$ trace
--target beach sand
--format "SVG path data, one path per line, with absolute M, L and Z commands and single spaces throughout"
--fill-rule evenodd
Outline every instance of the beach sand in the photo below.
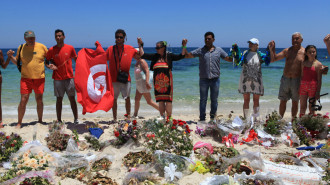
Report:
M 70 121 L 67 125 L 64 133 L 71 134 L 71 130 L 79 128 L 84 128 L 86 123 L 99 123 L 103 126 L 108 126 L 109 128 L 105 129 L 99 140 L 103 141 L 115 138 L 113 131 L 114 125 L 110 125 L 106 124 L 112 119 L 112 113 L 111 110 L 107 113 L 103 112 L 98 112 L 94 114 L 79 115 L 81 124 L 77 125 L 72 124 L 73 118 L 71 112 L 65 112 L 63 115 L 63 120 L 67 122 Z M 114 155 L 115 159 L 107 175 L 117 182 L 118 184 L 122 184 L 122 182 L 128 172 L 126 167 L 122 165 L 122 160 L 125 155 L 132 151 L 139 151 L 143 150 L 143 146 L 136 146 L 133 144 L 127 144 L 118 149 L 112 146 L 106 147 L 103 151 L 103 153 Z M 33 141 L 33 132 L 35 125 L 37 128 L 37 139 L 44 145 L 46 145 L 45 137 L 48 132 L 48 126 L 45 124 L 36 124 L 37 115 L 26 115 L 23 121 L 23 127 L 20 129 L 16 129 L 15 126 L 6 126 L 0 130 L 9 134 L 12 132 L 19 134 L 25 141 Z M 270 159 L 278 154 L 287 152 L 292 153 L 298 151 L 294 148 L 289 147 L 284 144 L 281 144 L 277 147 L 271 147 L 265 150 L 265 147 L 256 145 L 250 146 L 245 144 L 241 145 L 236 144 L 235 147 L 238 151 L 242 152 L 244 150 L 252 151 L 261 153 L 264 159 Z M 184 177 L 177 183 L 184 185 L 198 184 L 203 181 L 208 177 L 213 176 L 212 174 L 208 173 L 204 175 L 195 172 Z M 181 120 L 197 122 L 198 118 L 198 111 L 191 112 L 190 114 L 185 113 L 175 112 L 175 106 L 174 108 L 174 119 L 181 119 Z M 241 104 L 231 105 L 231 107 L 221 104 L 221 107 L 227 107 L 225 108 L 221 108 L 218 115 L 222 114 L 226 116 L 232 111 L 234 111 L 233 115 L 236 116 L 241 114 Z M 224 146 L 220 140 L 217 141 L 210 137 L 201 137 L 193 132 L 192 133 L 193 144 L 199 141 L 202 141 L 210 143 L 215 146 Z M 61 180 L 60 177 L 56 177 L 56 181 L 57 181 L 64 185 L 71 184 L 82 184 L 80 181 L 68 178 Z M 53 115 L 44 115 L 44 122 L 49 123 L 56 119 L 55 109 Z M 277 105 L 267 108 L 261 109 L 261 116 L 263 119 L 268 112 L 278 107 Z M 14 125 L 18 120 L 15 118 L 7 118 L 4 114 L 4 123 L 10 124 Z M 151 112 L 150 115 L 144 113 L 139 114 L 147 119 L 157 117 L 157 112 Z M 123 109 L 119 109 L 118 116 L 119 119 L 123 119 Z M 286 112 L 285 118 L 288 122 L 290 119 L 290 112 Z M 92 150 L 79 151 L 85 153 L 91 152 L 95 154 L 100 153 Z M 90 135 L 87 132 L 79 135 L 80 139 L 84 139 L 84 135 Z M 190 129 L 195 130 L 197 124 L 191 124 Z M 288 109 L 290 109 L 292 105 L 288 104 Z M 4 172 L 3 168 L 1 168 L 0 172 Z M 237 109 L 232 109 L 234 107 Z

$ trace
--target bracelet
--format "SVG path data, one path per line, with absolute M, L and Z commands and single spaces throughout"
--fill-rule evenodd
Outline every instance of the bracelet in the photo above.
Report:
M 182 46 L 182 48 L 188 48 L 186 46 Z

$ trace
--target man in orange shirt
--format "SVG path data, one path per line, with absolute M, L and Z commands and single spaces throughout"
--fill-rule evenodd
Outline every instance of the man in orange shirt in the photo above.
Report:
M 117 119 L 117 100 L 120 93 L 125 100 L 125 106 L 126 110 L 127 118 L 130 119 L 130 112 L 131 106 L 130 99 L 131 83 L 131 79 L 129 73 L 130 68 L 132 59 L 136 55 L 137 51 L 136 49 L 129 45 L 124 45 L 126 34 L 124 30 L 118 29 L 115 33 L 116 45 L 109 47 L 106 52 L 107 54 L 107 58 L 109 62 L 110 71 L 114 92 L 114 103 L 112 108 L 114 121 L 118 120 Z
M 57 98 L 56 102 L 56 106 L 57 120 L 62 122 L 61 118 L 62 108 L 62 103 L 65 92 L 66 92 L 69 100 L 74 117 L 74 123 L 79 124 L 77 109 L 77 104 L 75 98 L 75 88 L 73 71 L 72 64 L 72 60 L 73 58 L 76 62 L 77 56 L 76 52 L 73 46 L 64 43 L 65 35 L 63 30 L 57 29 L 55 32 L 55 39 L 58 45 L 51 47 L 47 53 L 47 62 L 46 66 L 54 71 L 52 77 L 54 80 L 54 94 Z
M 9 50 L 7 53 L 8 56 L 15 65 L 17 65 L 17 62 L 21 62 L 21 79 L 20 86 L 21 98 L 20 103 L 18 109 L 18 120 L 17 127 L 20 128 L 25 112 L 27 103 L 29 99 L 29 96 L 33 89 L 35 93 L 35 97 L 37 104 L 38 123 L 42 123 L 43 109 L 43 96 L 45 80 L 45 73 L 44 62 L 46 55 L 47 51 L 47 47 L 41 43 L 35 42 L 35 32 L 29 30 L 24 33 L 24 38 L 26 43 L 19 47 L 17 51 L 20 51 L 15 58 L 13 55 L 15 51 Z M 18 61 L 19 55 L 20 57 L 20 61 Z

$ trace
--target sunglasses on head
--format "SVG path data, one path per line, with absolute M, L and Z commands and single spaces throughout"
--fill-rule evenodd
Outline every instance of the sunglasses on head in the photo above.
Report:
M 124 37 L 122 36 L 115 36 L 116 39 L 124 39 Z
M 156 49 L 157 50 L 162 49 L 160 48 L 164 48 L 162 47 L 157 46 Z

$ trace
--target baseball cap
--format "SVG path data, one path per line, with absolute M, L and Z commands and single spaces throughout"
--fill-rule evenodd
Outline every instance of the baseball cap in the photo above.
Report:
M 27 38 L 35 37 L 35 33 L 31 30 L 29 30 L 24 33 L 24 37 Z
M 251 42 L 253 44 L 258 44 L 259 46 L 259 40 L 257 38 L 253 38 L 249 40 L 248 43 Z

